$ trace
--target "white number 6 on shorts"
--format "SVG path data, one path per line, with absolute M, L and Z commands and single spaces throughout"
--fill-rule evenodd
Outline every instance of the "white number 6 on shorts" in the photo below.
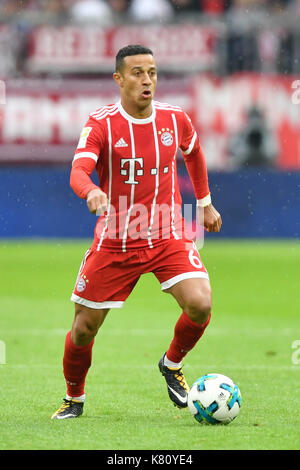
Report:
M 191 249 L 189 252 L 189 258 L 190 262 L 194 267 L 199 269 L 202 268 L 202 263 L 200 259 L 198 251 L 194 249 Z

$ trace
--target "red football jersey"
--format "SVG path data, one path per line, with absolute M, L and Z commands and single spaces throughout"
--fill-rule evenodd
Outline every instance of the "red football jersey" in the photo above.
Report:
M 179 148 L 182 152 L 198 200 L 207 196 L 209 192 L 206 164 L 197 135 L 190 119 L 184 111 L 179 107 L 153 101 L 151 116 L 145 119 L 137 119 L 129 115 L 119 103 L 105 106 L 92 113 L 82 131 L 75 154 L 71 174 L 71 185 L 78 196 L 85 198 L 90 190 L 95 187 L 89 176 L 95 167 L 99 177 L 100 188 L 107 194 L 108 200 L 107 212 L 99 218 L 95 228 L 95 237 L 94 242 L 99 251 L 102 247 L 107 249 L 127 251 L 127 249 L 152 247 L 167 238 L 181 238 L 183 223 L 181 211 L 181 197 L 177 180 L 176 157 Z

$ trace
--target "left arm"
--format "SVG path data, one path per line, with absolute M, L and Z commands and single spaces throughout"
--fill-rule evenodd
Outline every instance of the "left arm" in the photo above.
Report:
M 208 205 L 204 207 L 199 206 L 199 201 L 197 201 L 197 206 L 198 216 L 199 220 L 203 220 L 203 224 L 205 228 L 208 232 L 220 232 L 221 227 L 222 225 L 222 221 L 221 216 L 211 203 Z
M 184 140 L 181 146 L 185 162 L 194 190 L 197 201 L 197 208 L 199 220 L 203 220 L 203 225 L 208 232 L 219 232 L 222 224 L 221 216 L 211 203 L 211 197 L 209 188 L 206 161 L 197 135 L 189 118 L 185 114 L 185 133 Z

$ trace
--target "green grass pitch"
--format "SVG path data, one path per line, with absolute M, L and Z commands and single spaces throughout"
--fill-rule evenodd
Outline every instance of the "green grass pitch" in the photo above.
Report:
M 243 401 L 240 415 L 229 426 L 210 426 L 198 424 L 188 411 L 175 408 L 169 400 L 165 383 L 157 368 L 157 363 L 169 344 L 180 310 L 171 296 L 161 292 L 157 281 L 152 274 L 143 276 L 122 309 L 111 311 L 96 338 L 93 355 L 93 363 L 87 378 L 86 389 L 87 399 L 83 416 L 75 420 L 51 421 L 50 416 L 60 405 L 65 393 L 62 365 L 64 339 L 73 319 L 73 305 L 69 300 L 83 254 L 89 246 L 89 241 L 54 241 L 50 242 L 2 241 L 0 245 L 1 274 L 0 293 L 1 302 L 0 339 L 6 345 L 6 363 L 0 365 L 1 386 L 0 449 L 80 449 L 149 450 L 300 449 L 299 385 L 300 367 L 300 348 L 300 305 L 299 286 L 300 242 L 236 241 L 207 241 L 200 253 L 210 275 L 213 292 L 213 311 L 211 323 L 195 349 L 184 359 L 184 372 L 189 384 L 205 373 L 218 372 L 230 376 L 240 387 Z

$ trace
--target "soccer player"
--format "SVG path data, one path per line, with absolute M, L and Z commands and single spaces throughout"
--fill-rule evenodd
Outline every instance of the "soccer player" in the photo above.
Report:
M 142 274 L 152 272 L 160 282 L 162 291 L 169 293 L 175 298 L 182 312 L 175 326 L 173 340 L 159 362 L 158 367 L 166 382 L 169 398 L 180 408 L 186 407 L 189 388 L 182 371 L 182 360 L 202 336 L 210 320 L 211 312 L 211 291 L 209 278 L 195 245 L 185 235 L 176 170 L 176 153 L 181 149 L 194 190 L 199 210 L 204 211 L 203 224 L 207 231 L 219 232 L 222 224 L 220 215 L 212 205 L 204 156 L 191 120 L 180 107 L 158 102 L 153 99 L 157 82 L 156 64 L 151 49 L 138 45 L 130 45 L 121 49 L 116 56 L 116 68 L 113 77 L 120 90 L 120 101 L 100 108 L 91 114 L 82 131 L 72 165 L 70 184 L 75 193 L 86 200 L 89 211 L 100 215 L 95 227 L 94 240 L 83 259 L 71 299 L 75 304 L 75 316 L 71 329 L 66 336 L 63 360 L 63 369 L 67 390 L 62 406 L 53 414 L 52 419 L 67 419 L 82 415 L 85 398 L 85 381 L 91 362 L 94 339 L 106 316 L 111 308 L 121 308 Z M 95 168 L 98 174 L 100 186 L 95 185 L 89 177 Z

